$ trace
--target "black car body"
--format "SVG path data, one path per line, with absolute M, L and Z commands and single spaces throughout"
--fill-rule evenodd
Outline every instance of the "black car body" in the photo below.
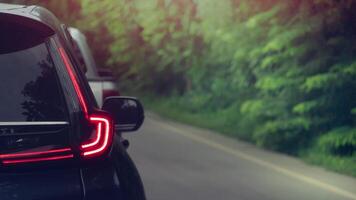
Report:
M 49 11 L 41 7 L 0 4 L 0 91 L 1 95 L 0 102 L 0 200 L 57 200 L 136 199 L 145 199 L 144 190 L 140 177 L 134 164 L 126 152 L 120 132 L 124 130 L 136 130 L 143 122 L 143 109 L 135 98 L 120 97 L 108 99 L 104 109 L 98 108 L 96 102 L 71 46 L 72 41 L 65 26 Z M 122 112 L 120 117 L 115 116 L 118 112 Z

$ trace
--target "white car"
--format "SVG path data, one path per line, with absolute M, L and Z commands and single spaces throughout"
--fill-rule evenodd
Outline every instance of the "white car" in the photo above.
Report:
M 107 69 L 103 69 L 97 68 L 96 64 L 91 51 L 87 43 L 85 35 L 79 30 L 75 28 L 71 27 L 68 30 L 74 42 L 78 52 L 80 60 L 86 69 L 85 75 L 86 75 L 88 81 L 99 107 L 101 107 L 105 98 L 112 96 L 120 96 L 119 91 L 116 85 L 114 77 L 111 71 Z

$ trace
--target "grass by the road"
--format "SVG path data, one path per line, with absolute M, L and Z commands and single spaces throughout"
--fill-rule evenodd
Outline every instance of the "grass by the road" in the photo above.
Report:
M 239 132 L 239 128 L 237 123 L 231 119 L 231 115 L 237 113 L 229 113 L 229 111 L 222 111 L 216 112 L 203 110 L 199 110 L 192 112 L 179 104 L 176 100 L 169 98 L 142 98 L 144 105 L 147 110 L 151 110 L 160 115 L 180 122 L 203 128 L 209 129 L 236 139 L 239 139 L 254 143 L 250 138 L 247 132 Z M 327 155 L 316 146 L 312 146 L 307 148 L 295 155 L 299 157 L 306 162 L 312 164 L 317 165 L 329 170 L 356 177 L 356 156 L 346 157 L 338 157 L 331 155 Z

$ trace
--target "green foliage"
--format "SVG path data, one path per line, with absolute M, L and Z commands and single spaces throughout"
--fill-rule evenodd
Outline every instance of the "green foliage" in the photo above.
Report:
M 337 170 L 343 170 L 356 175 L 355 169 L 343 166 L 355 162 L 356 84 L 356 22 L 356 2 L 352 0 L 337 1 L 323 0 L 296 0 L 292 1 L 278 0 L 123 0 L 73 0 L 65 2 L 34 0 L 50 8 L 67 21 L 71 22 L 76 19 L 75 24 L 87 33 L 88 39 L 100 64 L 112 67 L 118 76 L 122 92 L 136 92 L 149 95 L 155 99 L 148 101 L 153 108 L 166 115 L 201 126 L 218 130 L 224 133 L 250 141 L 260 146 L 296 155 L 303 155 L 312 162 L 328 165 Z M 76 9 L 81 8 L 81 12 L 67 12 Z
M 304 151 L 322 152 L 326 160 L 334 156 L 355 157 L 353 153 L 340 150 L 353 145 L 356 107 L 356 61 L 354 57 L 356 50 L 356 32 L 355 13 L 356 5 L 355 1 L 301 0 L 293 1 L 271 0 L 266 1 L 254 0 L 206 0 L 202 1 L 186 0 L 127 0 L 123 1 L 103 0 L 94 4 L 92 0 L 82 0 L 82 13 L 86 26 L 98 30 L 104 27 L 113 40 L 108 47 L 111 57 L 108 61 L 120 77 L 120 85 L 123 91 L 132 90 L 140 91 L 155 97 L 162 104 L 153 106 L 162 113 L 198 125 L 218 130 L 250 141 L 264 147 L 296 155 Z
M 81 16 L 80 15 L 81 6 L 80 5 L 80 0 L 66 0 L 62 1 L 50 0 L 1 0 L 1 3 L 11 3 L 16 4 L 33 5 L 37 5 L 42 6 L 48 9 L 54 13 L 59 19 L 65 23 L 70 25 L 74 25 L 76 22 Z
M 356 129 L 351 127 L 341 127 L 332 130 L 324 135 L 318 139 L 316 147 L 322 152 L 328 154 L 330 154 L 340 156 L 351 156 L 355 154 L 356 154 Z

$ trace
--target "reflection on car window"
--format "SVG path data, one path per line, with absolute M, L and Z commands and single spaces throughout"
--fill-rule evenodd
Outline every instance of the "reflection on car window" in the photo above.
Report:
M 2 80 L 0 87 L 1 98 L 0 99 L 0 121 L 57 121 L 66 119 L 65 105 L 62 97 L 60 94 L 60 89 L 55 69 L 47 48 L 45 44 L 40 44 L 40 45 L 24 50 L 7 54 L 0 54 L 0 80 Z

